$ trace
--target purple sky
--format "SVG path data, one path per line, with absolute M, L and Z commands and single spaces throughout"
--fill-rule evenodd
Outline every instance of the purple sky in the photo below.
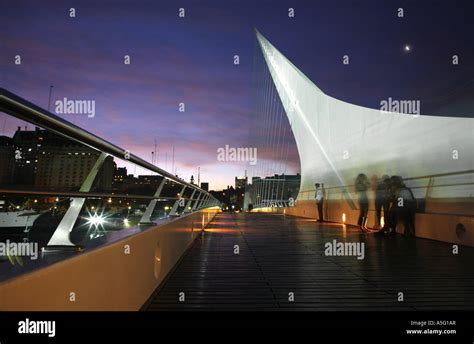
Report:
M 454 7 L 440 1 L 419 2 L 389 1 L 382 6 L 378 1 L 321 1 L 310 5 L 304 1 L 233 1 L 183 1 L 177 6 L 174 1 L 54 1 L 48 2 L 7 0 L 2 19 L 4 29 L 0 30 L 2 86 L 40 106 L 47 108 L 49 85 L 54 85 L 53 102 L 61 98 L 96 100 L 96 115 L 93 119 L 82 115 L 61 115 L 66 119 L 150 161 L 155 139 L 159 150 L 158 166 L 171 171 L 171 146 L 175 145 L 175 164 L 179 176 L 188 180 L 201 166 L 201 181 L 209 181 L 213 189 L 233 184 L 234 176 L 243 174 L 245 169 L 253 170 L 247 163 L 217 162 L 217 149 L 226 145 L 233 147 L 259 147 L 263 144 L 255 134 L 253 103 L 252 70 L 256 44 L 253 29 L 257 28 L 324 91 L 332 96 L 361 105 L 375 107 L 380 100 L 390 96 L 401 99 L 438 99 L 440 94 L 461 96 L 468 93 L 458 87 L 473 81 L 473 55 L 472 38 L 467 34 L 472 27 L 466 17 L 472 7 L 467 1 Z M 290 139 L 290 154 L 283 164 L 288 174 L 299 171 L 299 162 L 294 144 Z M 0 129 L 6 128 L 1 134 L 11 134 L 17 123 L 1 114 Z M 449 64 L 450 55 L 460 53 L 463 64 L 455 70 Z M 401 4 L 406 7 L 406 22 L 395 17 L 396 9 Z M 259 153 L 259 165 L 273 156 L 271 151 L 262 149 Z M 350 67 L 342 66 L 339 57 L 348 52 L 353 62 Z M 295 6 L 296 18 L 292 21 L 287 18 L 288 6 Z M 409 42 L 413 47 L 412 54 L 403 54 L 402 47 Z M 12 63 L 16 54 L 21 54 L 22 63 L 19 67 Z M 186 8 L 186 18 L 178 18 L 178 7 Z M 237 67 L 233 63 L 234 54 L 240 54 L 241 64 Z M 123 56 L 131 55 L 131 65 L 123 65 Z M 68 16 L 70 7 L 76 8 L 76 19 Z M 177 111 L 180 101 L 187 105 L 184 113 Z M 437 109 L 440 105 L 434 102 L 430 109 Z
M 251 60 L 248 52 L 242 52 L 238 44 L 222 44 L 223 40 L 230 38 L 240 29 L 225 21 L 221 22 L 224 32 L 221 38 L 214 34 L 216 23 L 209 26 L 206 18 L 213 17 L 211 12 L 200 18 L 198 6 L 187 6 L 188 18 L 178 19 L 176 6 L 158 6 L 145 2 L 140 6 L 125 3 L 107 6 L 84 2 L 63 5 L 57 4 L 40 5 L 34 2 L 11 2 L 10 14 L 5 18 L 7 31 L 1 35 L 7 49 L 6 58 L 5 88 L 47 109 L 49 85 L 54 85 L 52 103 L 61 98 L 96 100 L 96 115 L 93 119 L 83 115 L 60 115 L 64 118 L 150 161 L 155 139 L 158 147 L 158 166 L 171 171 L 172 146 L 175 145 L 175 167 L 179 176 L 188 180 L 201 167 L 201 181 L 209 181 L 213 189 L 233 184 L 234 175 L 243 175 L 249 163 L 217 162 L 217 149 L 226 145 L 233 147 L 249 147 L 251 123 Z M 5 133 L 10 135 L 17 122 L 2 116 Z M 22 58 L 22 66 L 12 66 L 12 57 L 19 53 Z M 234 54 L 242 54 L 243 64 L 235 67 L 233 60 Z M 73 19 L 66 16 L 71 5 L 76 8 L 77 17 Z M 252 44 L 251 27 L 246 27 L 248 43 Z M 123 63 L 124 55 L 131 55 L 131 66 Z M 178 111 L 179 102 L 185 102 L 186 109 L 184 113 Z M 298 168 L 296 162 L 289 168 L 294 173 Z M 217 10 L 213 10 L 216 19 L 221 17 Z

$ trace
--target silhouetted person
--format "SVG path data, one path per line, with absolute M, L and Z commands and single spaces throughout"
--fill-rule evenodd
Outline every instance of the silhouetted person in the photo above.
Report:
M 376 221 L 378 228 L 385 232 L 388 227 L 387 222 L 390 204 L 390 189 L 389 178 L 387 175 L 383 175 L 377 186 L 375 194 Z M 382 209 L 384 216 L 384 222 L 383 229 L 381 223 L 382 215 Z
M 397 203 L 397 219 L 404 224 L 404 234 L 407 236 L 415 236 L 415 216 L 417 207 L 417 203 L 416 199 L 413 194 L 412 190 L 405 185 L 400 178 L 400 182 L 396 191 Z
M 358 195 L 360 212 L 358 222 L 358 224 L 362 230 L 366 230 L 366 225 L 368 210 L 368 201 L 367 192 L 369 184 L 368 177 L 364 174 L 359 174 L 355 181 L 355 188 Z
M 324 220 L 323 208 L 324 202 L 324 193 L 323 184 L 317 183 L 315 185 L 316 191 L 315 196 L 318 212 L 318 218 L 319 216 L 318 222 L 323 222 Z
M 402 183 L 402 178 L 399 176 L 393 176 L 388 180 L 389 192 L 389 207 L 388 214 L 385 219 L 386 223 L 385 227 L 386 227 L 384 231 L 392 235 L 396 235 L 396 228 L 397 226 L 399 213 L 398 208 L 398 191 Z

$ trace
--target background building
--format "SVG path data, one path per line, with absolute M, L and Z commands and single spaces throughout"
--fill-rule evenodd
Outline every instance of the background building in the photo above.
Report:
M 13 180 L 14 167 L 15 163 L 15 150 L 13 140 L 12 138 L 5 136 L 0 136 L 0 185 L 8 185 L 12 184 Z
M 204 191 L 209 191 L 209 183 L 207 182 L 201 182 L 201 186 L 200 184 L 201 189 L 206 190 Z
M 42 147 L 45 131 L 36 127 L 35 130 L 28 130 L 26 126 L 23 131 L 21 127 L 18 127 L 13 137 L 13 142 L 15 146 L 15 153 L 14 184 L 17 185 L 32 186 L 35 182 L 35 177 L 37 169 L 37 160 L 38 152 Z
M 79 189 L 99 157 L 100 153 L 82 145 L 78 144 L 76 145 L 62 146 L 50 145 L 44 146 L 37 159 L 35 181 L 35 186 L 41 188 L 63 190 L 74 190 Z M 106 191 L 111 190 L 114 176 L 115 164 L 112 157 L 108 156 L 104 162 L 95 180 L 93 189 L 97 191 Z
M 78 190 L 91 170 L 98 158 L 100 153 L 94 149 L 51 132 L 37 127 L 33 130 L 23 129 L 19 126 L 12 139 L 2 135 L 0 142 L 0 184 L 10 184 L 18 188 L 34 186 L 39 189 L 58 190 Z M 111 191 L 116 167 L 113 157 L 108 156 L 103 164 L 95 180 L 93 189 L 97 191 Z
M 114 174 L 114 186 L 117 184 L 123 183 L 127 176 L 127 168 L 125 167 L 117 167 Z
M 235 189 L 245 189 L 247 182 L 248 179 L 247 176 L 241 177 L 236 176 L 235 179 Z

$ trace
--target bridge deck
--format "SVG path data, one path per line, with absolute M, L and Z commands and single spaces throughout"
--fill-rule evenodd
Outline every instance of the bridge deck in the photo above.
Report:
M 363 234 L 357 228 L 335 224 L 318 224 L 314 220 L 268 214 L 223 214 L 218 215 L 207 230 L 196 241 L 144 309 L 151 310 L 328 310 L 474 310 L 474 248 L 460 247 L 458 255 L 452 255 L 452 245 L 429 240 L 408 238 L 399 235 L 394 237 L 381 237 L 371 234 Z M 355 257 L 328 256 L 324 254 L 325 243 L 334 241 L 365 242 L 365 259 L 359 260 Z M 405 295 L 403 303 L 396 300 L 400 291 Z M 184 302 L 179 300 L 179 292 L 184 292 Z M 289 300 L 289 293 L 294 293 L 294 302 Z M 234 253 L 235 245 L 239 246 L 239 254 Z

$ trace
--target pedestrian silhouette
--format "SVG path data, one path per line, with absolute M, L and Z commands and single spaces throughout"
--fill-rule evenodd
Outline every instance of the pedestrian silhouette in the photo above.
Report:
M 404 234 L 407 236 L 415 236 L 415 216 L 417 208 L 417 201 L 413 194 L 412 190 L 406 186 L 401 178 L 396 191 L 397 203 L 397 219 L 404 224 Z
M 401 181 L 401 177 L 397 176 L 391 176 L 387 182 L 388 186 L 388 191 L 389 203 L 388 207 L 389 207 L 387 215 L 385 217 L 385 228 L 382 232 L 386 232 L 392 235 L 396 235 L 396 228 L 398 220 L 397 199 L 397 194 L 398 186 Z
M 367 192 L 369 184 L 368 179 L 366 175 L 361 173 L 357 177 L 355 181 L 355 188 L 358 195 L 360 212 L 358 220 L 358 225 L 363 231 L 367 230 L 366 224 L 368 211 L 368 201 Z
M 316 192 L 315 195 L 316 203 L 318 211 L 318 222 L 323 222 L 324 220 L 323 208 L 324 202 L 324 191 L 323 184 L 317 183 L 315 183 Z

